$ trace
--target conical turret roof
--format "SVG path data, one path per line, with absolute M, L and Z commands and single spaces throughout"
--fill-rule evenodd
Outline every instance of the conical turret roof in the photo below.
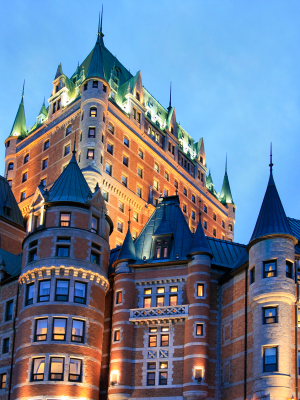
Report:
M 63 75 L 64 75 L 62 69 L 62 65 L 61 62 L 58 66 L 56 74 L 54 80 L 58 78 Z
M 75 155 L 76 153 L 74 150 L 72 157 L 69 163 L 57 180 L 55 182 L 47 194 L 46 201 L 49 202 L 66 202 L 87 203 L 91 196 L 91 192 L 89 187 L 77 163 Z
M 93 50 L 92 55 L 87 74 L 86 78 L 90 78 L 94 77 L 97 78 L 106 79 L 105 76 L 103 61 L 102 50 L 102 46 L 104 46 L 102 28 L 102 17 L 101 20 L 101 26 L 99 20 L 99 24 L 97 36 L 97 40 Z
M 21 101 L 16 115 L 12 129 L 10 133 L 10 136 L 26 136 L 27 131 L 26 126 L 25 114 L 24 101 L 24 86 L 23 89 Z
M 226 156 L 225 173 L 221 192 L 220 199 L 223 204 L 234 204 L 231 192 L 228 175 L 227 174 L 227 154 Z
M 45 106 L 45 101 L 44 99 L 42 106 L 38 115 L 42 115 L 41 114 L 45 116 L 46 117 L 48 116 L 48 112 Z
M 193 237 L 193 238 L 189 252 L 189 255 L 201 254 L 205 254 L 213 258 L 212 252 L 211 251 L 201 223 L 201 219 L 199 215 L 199 221 L 196 232 L 195 233 Z
M 213 184 L 212 175 L 211 177 L 211 172 L 209 169 L 209 174 L 206 179 L 206 185 L 208 185 Z
M 250 243 L 255 240 L 265 236 L 276 234 L 281 234 L 294 236 L 292 232 L 282 204 L 273 178 L 272 167 L 273 164 L 271 163 L 270 175 L 268 184 L 267 188 L 260 211 L 253 233 L 251 238 Z
M 118 261 L 122 261 L 129 260 L 135 261 L 136 259 L 136 253 L 134 243 L 131 235 L 130 228 L 130 222 L 128 222 L 128 228 L 125 239 L 122 246 L 121 250 L 118 257 Z
M 160 236 L 169 235 L 173 235 L 173 233 L 169 223 L 166 218 L 165 206 L 164 205 L 163 212 L 163 216 L 159 226 L 158 227 L 153 234 L 153 236 Z

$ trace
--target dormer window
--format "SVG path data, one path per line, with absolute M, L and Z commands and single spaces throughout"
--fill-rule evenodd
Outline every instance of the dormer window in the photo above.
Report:
M 136 93 L 136 98 L 139 102 L 140 100 L 140 95 L 138 91 Z
M 95 88 L 98 88 L 98 81 L 93 81 L 93 86 L 91 87 Z
M 164 258 L 168 258 L 168 257 L 169 239 L 157 239 L 156 242 L 155 251 L 155 255 L 157 259 Z
M 56 86 L 56 94 L 59 90 L 59 86 L 60 87 L 58 83 Z

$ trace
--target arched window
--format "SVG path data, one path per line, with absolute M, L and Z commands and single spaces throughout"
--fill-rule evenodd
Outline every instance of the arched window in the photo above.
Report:
M 8 170 L 13 170 L 14 167 L 14 163 L 12 162 L 11 161 L 8 165 Z
M 90 110 L 90 117 L 97 117 L 97 107 L 91 107 Z
M 66 135 L 67 137 L 70 133 L 71 135 L 72 129 L 72 125 L 68 125 L 70 126 L 67 126 L 66 131 Z

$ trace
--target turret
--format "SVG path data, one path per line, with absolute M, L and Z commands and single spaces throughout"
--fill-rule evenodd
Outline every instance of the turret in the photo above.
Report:
M 226 234 L 226 238 L 233 242 L 234 238 L 234 231 L 235 215 L 236 207 L 233 201 L 227 171 L 227 155 L 226 153 L 225 172 L 220 198 L 220 200 L 228 209 L 228 219 L 226 223 L 227 224 L 226 229 L 227 230 Z
M 274 182 L 272 170 L 272 158 L 271 156 L 269 182 L 255 227 L 247 249 L 249 253 L 249 301 L 253 315 L 253 393 L 255 399 L 286 399 L 292 397 L 292 377 L 294 372 L 292 358 L 292 353 L 294 349 L 294 340 L 291 334 L 291 323 L 293 319 L 294 305 L 296 300 L 293 264 L 295 260 L 295 245 L 297 241 L 292 232 Z
M 94 187 L 98 183 L 102 183 L 101 177 L 103 170 L 104 136 L 108 106 L 108 97 L 110 93 L 110 88 L 108 81 L 110 77 L 106 77 L 103 62 L 103 56 L 102 54 L 104 45 L 103 41 L 102 24 L 102 17 L 99 23 L 97 37 L 97 41 L 91 54 L 91 58 L 85 79 L 82 83 L 80 88 L 81 94 L 80 138 L 78 147 L 80 160 L 79 165 L 90 187 Z
M 18 322 L 16 341 L 16 358 L 13 383 L 14 391 L 14 398 L 31 398 L 35 396 L 42 397 L 47 383 L 47 393 L 53 397 L 81 398 L 83 392 L 86 398 L 99 398 L 99 389 L 104 321 L 105 296 L 108 290 L 109 236 L 113 228 L 111 220 L 106 214 L 105 203 L 98 188 L 92 193 L 78 165 L 74 152 L 68 165 L 53 185 L 49 191 L 39 185 L 31 202 L 27 228 L 27 235 L 23 243 L 23 264 L 19 279 L 20 291 Z
M 6 146 L 5 155 L 5 176 L 10 183 L 14 180 L 16 168 L 15 162 L 16 160 L 16 147 L 17 143 L 25 137 L 27 133 L 25 116 L 24 99 L 24 91 L 25 81 L 24 81 L 22 93 L 21 100 L 11 131 L 9 137 L 5 141 L 5 148 Z
M 48 117 L 48 112 L 45 106 L 45 98 L 42 105 L 42 106 L 37 117 L 37 125 L 41 125 Z

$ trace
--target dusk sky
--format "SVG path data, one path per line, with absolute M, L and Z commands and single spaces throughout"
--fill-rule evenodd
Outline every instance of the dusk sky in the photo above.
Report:
M 271 140 L 273 145 L 274 179 L 287 216 L 300 219 L 299 194 L 299 154 L 300 108 L 300 1 L 257 0 L 249 1 L 205 0 L 166 1 L 104 0 L 103 32 L 105 46 L 134 74 L 141 69 L 143 85 L 166 109 L 169 99 L 169 85 L 172 80 L 172 104 L 176 110 L 177 120 L 196 141 L 204 137 L 207 165 L 211 171 L 216 190 L 220 192 L 223 179 L 226 151 L 228 155 L 228 174 L 236 209 L 235 241 L 247 244 L 253 231 L 267 185 L 269 173 L 269 149 Z M 70 77 L 94 46 L 96 39 L 98 16 L 102 3 L 98 1 L 57 1 L 45 2 L 25 0 L 2 3 L 0 18 L 0 75 L 2 79 L 0 97 L 0 135 L 2 144 L 10 132 L 21 97 L 23 82 L 25 78 L 25 110 L 27 127 L 34 124 L 44 98 L 49 99 L 57 66 L 61 61 L 64 74 Z M 0 145 L 0 174 L 4 175 L 4 145 Z

